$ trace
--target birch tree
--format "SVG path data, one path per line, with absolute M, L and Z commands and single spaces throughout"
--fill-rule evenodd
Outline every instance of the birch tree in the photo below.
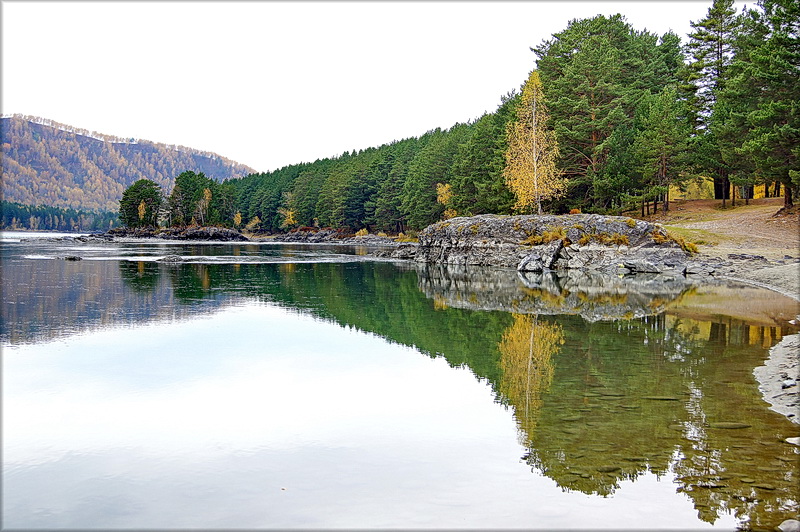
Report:
M 515 210 L 525 211 L 535 207 L 538 214 L 542 214 L 541 201 L 559 196 L 565 190 L 565 183 L 556 164 L 559 153 L 554 131 L 548 129 L 549 116 L 544 99 L 539 73 L 534 69 L 524 85 L 517 110 L 517 120 L 507 123 L 507 133 L 508 146 L 505 154 L 506 164 L 504 171 L 505 181 L 516 197 Z

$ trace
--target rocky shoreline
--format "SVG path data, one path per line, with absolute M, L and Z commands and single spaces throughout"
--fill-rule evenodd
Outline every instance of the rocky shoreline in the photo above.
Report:
M 100 235 L 92 235 L 96 238 L 110 239 L 119 238 L 153 238 L 171 240 L 186 240 L 232 242 L 243 241 L 249 241 L 250 239 L 238 231 L 225 228 L 209 226 L 202 227 L 170 228 L 116 228 Z

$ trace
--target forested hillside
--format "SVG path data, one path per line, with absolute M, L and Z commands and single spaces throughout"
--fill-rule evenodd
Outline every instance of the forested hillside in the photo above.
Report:
M 125 188 L 141 178 L 150 179 L 168 190 L 172 188 L 176 176 L 186 170 L 194 170 L 218 181 L 249 174 L 255 170 L 215 154 L 178 146 L 166 145 L 143 140 L 126 139 L 95 133 L 35 117 L 17 115 L 3 118 L 0 127 L 2 148 L 3 200 L 28 205 L 38 205 L 87 210 L 118 212 L 119 202 Z
M 576 20 L 533 49 L 536 56 L 535 72 L 523 86 L 502 98 L 497 110 L 468 123 L 429 131 L 424 135 L 308 163 L 227 181 L 235 190 L 231 213 L 238 213 L 248 226 L 274 232 L 302 225 L 393 231 L 417 229 L 451 216 L 487 213 L 510 214 L 520 193 L 505 169 L 523 148 L 509 149 L 510 131 L 516 139 L 528 131 L 553 145 L 554 174 L 541 181 L 531 175 L 515 177 L 535 188 L 551 182 L 555 188 L 533 193 L 550 213 L 572 211 L 613 213 L 628 209 L 669 208 L 668 190 L 696 179 L 713 178 L 719 200 L 746 198 L 754 184 L 767 184 L 774 193 L 782 189 L 787 205 L 792 205 L 792 190 L 800 186 L 800 125 L 799 42 L 800 7 L 792 0 L 765 0 L 737 14 L 732 0 L 713 0 L 706 18 L 692 23 L 693 31 L 685 43 L 674 33 L 659 35 L 633 28 L 622 15 Z M 532 99 L 525 94 L 539 94 L 538 106 L 546 106 L 550 114 L 523 109 Z M 547 117 L 547 125 L 524 123 L 534 117 Z

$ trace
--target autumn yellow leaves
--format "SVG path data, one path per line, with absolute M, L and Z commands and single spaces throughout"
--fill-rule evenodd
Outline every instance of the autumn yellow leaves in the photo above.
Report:
M 565 189 L 565 183 L 556 164 L 559 153 L 555 132 L 548 128 L 549 116 L 545 102 L 539 73 L 534 69 L 524 85 L 517 111 L 517 120 L 507 123 L 507 135 L 508 147 L 505 154 L 504 178 L 507 185 L 513 192 L 516 198 L 514 209 L 520 212 L 528 212 L 534 209 L 538 214 L 542 214 L 542 201 L 559 196 Z

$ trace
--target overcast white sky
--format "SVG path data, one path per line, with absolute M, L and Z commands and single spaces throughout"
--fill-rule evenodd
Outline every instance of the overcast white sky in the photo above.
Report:
M 420 135 L 436 127 L 446 128 L 495 110 L 502 95 L 520 86 L 535 65 L 535 54 L 529 50 L 565 27 L 571 19 L 622 13 L 634 27 L 662 34 L 671 29 L 684 39 L 691 22 L 704 18 L 712 0 L 665 1 L 363 2 L 34 2 L 4 0 L 2 4 L 2 112 L 30 114 L 101 133 L 181 145 L 211 151 L 262 171 Z

